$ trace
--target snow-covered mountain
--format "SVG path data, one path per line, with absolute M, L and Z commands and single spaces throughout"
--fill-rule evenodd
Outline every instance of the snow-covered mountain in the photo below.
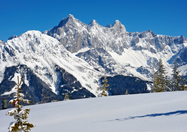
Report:
M 186 132 L 187 128 L 186 122 L 187 114 L 187 104 L 186 106 L 187 98 L 187 91 L 179 91 L 177 92 L 165 92 L 161 93 L 139 94 L 129 95 L 115 96 L 100 98 L 84 99 L 68 101 L 61 101 L 53 103 L 49 103 L 38 105 L 23 107 L 24 108 L 30 108 L 30 113 L 28 116 L 28 121 L 36 126 L 30 130 L 33 132 L 53 132 L 51 131 L 59 132 L 63 131 L 68 132 Z M 16 120 L 12 117 L 6 115 L 10 109 L 5 110 L 1 110 L 0 113 L 1 120 L 0 121 L 0 132 L 6 132 L 10 123 Z
M 44 101 L 59 100 L 63 100 L 66 92 L 68 92 L 71 99 L 88 98 L 98 96 L 99 93 L 97 89 L 101 82 L 100 80 L 102 76 L 106 74 L 109 80 L 110 87 L 109 90 L 110 94 L 115 95 L 125 94 L 126 89 L 128 89 L 129 93 L 143 93 L 148 92 L 149 84 L 157 67 L 157 63 L 160 58 L 162 59 L 169 75 L 171 75 L 172 68 L 174 60 L 176 59 L 180 65 L 179 69 L 181 70 L 182 75 L 186 77 L 187 81 L 187 40 L 182 36 L 175 37 L 160 35 L 156 34 L 150 30 L 141 33 L 135 32 L 127 32 L 125 26 L 118 20 L 115 21 L 113 25 L 108 25 L 104 27 L 98 24 L 94 19 L 87 25 L 77 19 L 72 15 L 70 15 L 62 20 L 59 24 L 53 28 L 42 33 L 38 31 L 29 31 L 19 36 L 11 36 L 7 42 L 0 41 L 0 96 L 6 96 L 9 100 L 14 96 L 15 90 L 15 86 L 14 82 L 17 82 L 17 77 L 18 75 L 23 77 L 23 81 L 22 88 L 26 98 L 31 99 L 35 103 L 41 102 L 45 97 Z
M 40 102 L 48 102 L 54 100 L 63 100 L 65 96 L 65 93 L 68 93 L 71 99 L 87 98 L 92 97 L 98 96 L 99 93 L 97 89 L 100 84 L 100 79 L 104 74 L 104 73 L 90 65 L 84 60 L 76 56 L 70 52 L 56 39 L 38 31 L 29 31 L 17 37 L 14 37 L 5 43 L 1 40 L 0 45 L 0 97 L 1 95 L 0 102 L 5 95 L 9 101 L 14 95 L 16 91 L 15 81 L 17 83 L 17 76 L 23 77 L 23 81 L 22 88 L 23 92 L 27 98 L 33 101 L 33 104 Z M 129 86 L 125 88 L 118 87 L 114 87 L 119 91 L 116 93 L 111 84 L 110 92 L 116 94 L 124 94 L 124 89 L 129 89 L 130 93 L 138 93 L 147 92 L 147 87 L 145 81 L 140 81 L 140 84 L 137 90 L 132 91 L 133 83 L 126 82 L 125 86 Z M 123 80 L 123 76 L 115 77 L 111 80 L 115 81 L 117 77 Z M 130 82 L 136 82 L 136 77 L 135 79 Z
M 91 66 L 88 63 L 72 54 L 64 48 L 64 46 L 59 43 L 59 41 L 54 38 L 44 34 L 38 31 L 29 31 L 16 38 L 9 40 L 5 43 L 0 43 L 0 83 L 0 96 L 13 96 L 15 90 L 14 86 L 15 86 L 14 82 L 17 82 L 17 76 L 23 77 L 23 83 L 22 87 L 26 95 L 26 92 L 28 97 L 33 99 L 34 103 L 42 100 L 42 94 L 47 96 L 48 100 L 45 101 L 58 100 L 62 100 L 65 95 L 65 93 L 69 93 L 71 99 L 89 97 L 94 97 L 98 94 L 96 89 L 99 85 L 98 80 L 100 77 L 100 73 Z
M 170 73 L 174 60 L 177 59 L 178 63 L 183 66 L 182 70 L 183 76 L 187 76 L 187 39 L 182 36 L 175 37 L 162 35 L 158 35 L 150 30 L 139 33 L 137 32 L 127 32 L 125 26 L 121 24 L 120 20 L 116 20 L 113 25 L 108 25 L 104 27 L 100 25 L 94 20 L 93 20 L 87 25 L 76 19 L 73 15 L 69 15 L 69 16 L 61 20 L 58 26 L 43 32 L 59 40 L 62 45 L 68 50 L 72 53 L 88 62 L 90 65 L 103 72 L 104 71 L 109 74 L 114 75 L 120 74 L 125 75 L 129 75 L 141 78 L 145 80 L 151 80 L 156 69 L 158 60 L 162 59 L 167 70 Z

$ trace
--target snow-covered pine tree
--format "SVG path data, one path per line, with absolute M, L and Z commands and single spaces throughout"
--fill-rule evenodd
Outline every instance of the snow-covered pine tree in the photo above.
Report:
M 10 100 L 9 103 L 10 105 L 11 103 L 11 105 L 15 103 L 15 106 L 16 108 L 9 111 L 7 114 L 11 116 L 14 116 L 14 118 L 16 121 L 10 123 L 9 130 L 9 132 L 28 132 L 32 130 L 30 129 L 34 127 L 34 125 L 30 123 L 29 123 L 27 119 L 28 117 L 28 115 L 30 111 L 30 109 L 21 109 L 24 107 L 19 103 L 21 102 L 25 103 L 30 104 L 31 101 L 28 100 L 23 98 L 25 96 L 21 93 L 21 87 L 20 87 L 22 82 L 22 78 L 21 77 L 21 81 L 19 81 L 19 76 L 17 77 L 19 82 L 14 84 L 17 85 L 17 93 L 14 99 Z
M 102 79 L 103 85 L 97 89 L 101 91 L 102 91 L 101 94 L 101 96 L 108 96 L 108 91 L 107 93 L 108 88 L 106 87 L 109 87 L 109 84 L 107 84 L 108 81 L 106 76 L 105 74 L 103 81 Z

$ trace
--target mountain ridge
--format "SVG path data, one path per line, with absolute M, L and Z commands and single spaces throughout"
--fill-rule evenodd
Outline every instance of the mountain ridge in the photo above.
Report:
M 83 59 L 93 66 L 101 71 L 105 71 L 108 73 L 115 75 L 119 74 L 126 75 L 133 75 L 141 78 L 147 80 L 151 80 L 156 67 L 155 61 L 157 63 L 159 59 L 162 58 L 167 68 L 171 69 L 173 62 L 168 64 L 168 60 L 178 53 L 184 48 L 186 47 L 187 40 L 182 36 L 175 37 L 163 35 L 158 35 L 149 29 L 149 30 L 140 33 L 136 32 L 127 32 L 125 26 L 118 20 L 115 21 L 112 26 L 104 27 L 100 25 L 94 20 L 92 26 L 84 24 L 82 28 L 74 26 L 68 25 L 59 28 L 60 32 L 51 32 L 52 30 L 47 31 L 43 32 L 59 40 L 63 44 L 66 49 L 72 53 L 76 54 L 78 57 Z M 187 64 L 187 63 L 183 56 L 182 59 L 177 59 L 181 66 Z M 128 60 L 127 63 L 125 63 L 116 58 L 124 58 Z M 144 68 L 149 74 L 140 73 Z M 142 64 L 137 67 L 135 63 L 139 63 L 142 58 Z M 81 25 L 80 21 L 75 18 L 77 25 Z M 88 49 L 84 52 L 78 52 L 83 49 Z M 133 73 L 129 71 L 129 68 L 133 68 Z M 173 59 L 180 58 L 180 56 L 177 56 Z M 128 59 L 127 56 L 133 57 L 130 59 Z M 68 31 L 64 29 L 68 26 Z M 136 60 L 131 64 L 131 60 Z M 132 51 L 127 54 L 125 53 L 128 51 Z M 136 55 L 140 54 L 141 58 Z M 103 61 L 105 63 L 99 63 Z M 111 67 L 107 67 L 108 64 Z M 116 64 L 118 68 L 116 70 Z
M 106 75 L 112 83 L 109 92 L 116 95 L 124 94 L 124 91 L 129 90 L 130 94 L 139 93 L 144 93 L 149 92 L 152 79 L 154 73 L 157 69 L 157 64 L 160 58 L 162 59 L 168 75 L 171 78 L 172 69 L 175 58 L 179 64 L 179 69 L 187 81 L 187 40 L 182 36 L 174 37 L 155 34 L 152 30 L 148 30 L 140 33 L 136 32 L 127 32 L 125 26 L 117 19 L 114 24 L 106 27 L 101 26 L 94 19 L 88 25 L 75 18 L 73 15 L 69 15 L 69 16 L 61 20 L 59 24 L 50 29 L 43 32 L 33 30 L 25 32 L 19 36 L 13 36 L 6 42 L 0 41 L 0 86 L 1 96 L 5 96 L 9 98 L 13 97 L 13 92 L 11 92 L 14 86 L 13 85 L 16 80 L 11 80 L 18 75 L 24 77 L 24 83 L 25 93 L 30 92 L 29 96 L 34 98 L 36 103 L 41 102 L 42 98 L 42 88 L 49 93 L 49 101 L 58 99 L 59 100 L 63 100 L 66 92 L 73 99 L 96 97 L 100 94 L 97 88 L 102 84 L 101 82 L 102 76 Z M 119 80 L 124 81 L 130 80 L 132 82 L 125 82 L 121 83 L 126 87 L 122 87 Z M 37 84 L 35 84 L 30 80 L 32 77 L 36 80 Z M 140 85 L 134 85 L 134 83 L 138 83 Z
M 43 101 L 43 95 L 45 92 L 48 99 L 47 102 L 54 100 L 63 100 L 65 96 L 65 93 L 69 93 L 70 97 L 73 99 L 93 97 L 97 96 L 96 90 L 99 85 L 97 81 L 100 75 L 96 70 L 83 60 L 75 56 L 65 49 L 64 46 L 59 43 L 59 41 L 52 37 L 37 31 L 32 30 L 25 33 L 16 38 L 9 40 L 4 44 L 0 45 L 0 65 L 1 63 L 0 72 L 0 97 L 5 96 L 9 101 L 13 97 L 15 92 L 14 89 L 15 85 L 14 82 L 18 81 L 12 79 L 18 76 L 23 78 L 23 83 L 22 87 L 25 89 L 23 91 L 26 97 L 32 97 L 34 101 L 33 102 L 34 104 Z M 29 93 L 29 95 L 26 94 Z

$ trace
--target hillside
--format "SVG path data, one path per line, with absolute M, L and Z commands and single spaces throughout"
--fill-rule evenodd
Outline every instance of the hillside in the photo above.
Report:
M 80 99 L 78 100 L 62 101 L 37 105 L 29 106 L 31 110 L 28 120 L 36 126 L 32 130 L 32 132 L 53 132 L 51 131 L 60 132 L 127 132 L 148 131 L 155 132 L 153 131 L 176 132 L 183 132 L 187 130 L 186 120 L 187 118 L 187 104 L 186 106 L 187 98 L 187 91 L 180 92 L 165 92 L 161 93 L 141 94 L 114 96 L 99 98 Z M 0 121 L 0 131 L 4 132 L 8 131 L 8 126 L 11 121 L 14 121 L 13 117 L 6 116 L 6 114 L 9 109 L 5 110 L 1 110 L 0 113 L 1 120 Z

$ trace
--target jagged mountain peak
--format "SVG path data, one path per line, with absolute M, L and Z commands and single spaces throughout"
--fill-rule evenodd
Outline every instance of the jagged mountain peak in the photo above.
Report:
M 179 37 L 182 38 L 184 41 L 184 43 L 187 39 L 182 35 Z
M 149 32 L 149 33 L 157 35 L 155 33 L 149 29 L 146 31 L 144 32 Z
M 152 32 L 149 28 L 147 31 L 148 32 Z
M 140 39 L 141 38 L 148 37 L 154 37 L 158 35 L 156 34 L 149 29 L 146 31 L 144 31 L 139 34 Z
M 97 21 L 94 19 L 88 24 L 88 25 L 92 27 L 93 26 L 98 25 Z
M 107 70 L 105 71 L 112 74 L 119 73 L 125 75 L 129 75 L 133 74 L 135 76 L 141 77 L 145 79 L 150 79 L 153 75 L 153 68 L 156 64 L 161 55 L 160 54 L 167 52 L 168 56 L 164 59 L 166 60 L 171 57 L 173 53 L 175 54 L 181 50 L 182 46 L 177 45 L 186 42 L 186 39 L 183 37 L 174 37 L 170 36 L 158 35 L 149 29 L 149 30 L 142 32 L 126 32 L 125 26 L 118 20 L 115 21 L 112 26 L 110 25 L 104 26 L 106 27 L 101 26 L 94 20 L 87 25 L 82 23 L 77 19 L 73 19 L 77 21 L 74 25 L 72 22 L 72 24 L 60 29 L 54 29 L 53 32 L 48 32 L 47 34 L 59 40 L 61 44 L 63 44 L 65 48 L 79 57 L 87 61 L 87 62 L 101 71 Z M 140 56 L 136 57 L 139 51 L 144 52 L 141 59 L 141 63 L 139 63 L 139 60 L 131 61 L 135 58 L 140 58 Z M 154 52 L 155 56 L 149 56 Z M 130 60 L 129 54 L 133 55 Z M 134 70 L 133 72 L 130 70 L 128 70 L 132 68 Z M 170 47 L 167 49 L 168 45 Z M 132 67 L 128 68 L 125 67 Z M 184 63 L 187 64 L 187 62 Z
M 123 26 L 119 20 L 115 20 L 115 21 L 112 26 L 112 27 L 117 29 L 118 30 L 122 31 L 122 30 L 126 31 L 126 29 L 124 25 Z
M 58 27 L 62 27 L 68 23 L 73 22 L 74 24 L 75 20 L 75 17 L 73 15 L 69 14 L 66 18 L 62 19 L 59 24 Z
M 122 23 L 118 20 L 115 20 L 115 21 L 112 26 L 119 25 Z
M 74 16 L 71 14 L 70 14 L 66 17 L 69 18 L 74 19 Z
M 69 14 L 66 18 L 62 19 L 58 25 L 59 26 L 55 26 L 49 30 L 44 31 L 43 33 L 46 34 L 51 35 L 49 36 L 55 37 L 59 40 L 61 39 L 59 38 L 66 36 L 67 34 L 71 34 L 72 33 L 71 29 L 72 30 L 80 32 L 83 32 L 81 31 L 86 30 L 87 26 L 87 25 L 74 17 L 73 15 Z

